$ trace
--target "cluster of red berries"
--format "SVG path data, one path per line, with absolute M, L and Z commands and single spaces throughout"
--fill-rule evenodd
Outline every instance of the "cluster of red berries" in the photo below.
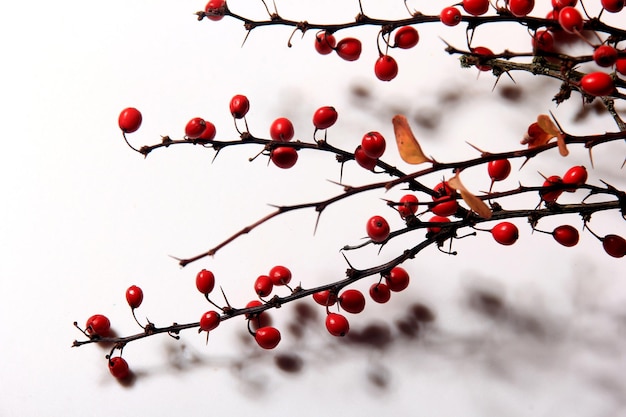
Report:
M 583 166 L 573 166 L 561 177 L 557 175 L 553 175 L 545 178 L 543 185 L 543 187 L 549 187 L 553 188 L 552 190 L 542 191 L 539 193 L 542 200 L 546 203 L 554 203 L 564 191 L 573 192 L 582 185 L 586 183 L 588 176 L 587 169 Z
M 384 154 L 386 147 L 386 139 L 378 132 L 372 131 L 367 133 L 362 137 L 361 144 L 357 146 L 354 152 L 354 157 L 357 163 L 362 167 L 369 170 L 373 170 L 377 164 L 379 158 Z

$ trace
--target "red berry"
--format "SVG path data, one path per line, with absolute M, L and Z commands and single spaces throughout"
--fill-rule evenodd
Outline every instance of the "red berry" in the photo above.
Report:
M 205 7 L 205 12 L 208 19 L 215 21 L 221 20 L 224 16 L 224 8 L 226 4 L 226 0 L 209 0 Z
M 472 52 L 479 55 L 481 59 L 490 59 L 494 55 L 492 51 L 488 48 L 480 46 L 474 48 L 471 48 Z M 475 66 L 481 71 L 489 71 L 493 68 L 489 65 L 483 64 L 481 64 L 480 63 Z
M 368 157 L 360 144 L 354 152 L 354 156 L 357 163 L 362 167 L 368 170 L 372 170 L 376 167 L 377 163 L 377 158 L 372 158 Z
M 519 17 L 523 17 L 529 14 L 532 10 L 534 8 L 535 2 L 534 0 L 509 0 L 509 9 L 514 16 Z
M 320 130 L 329 128 L 335 123 L 338 117 L 338 114 L 334 107 L 330 106 L 324 106 L 317 109 L 313 116 L 313 123 L 316 128 Z
M 283 146 L 272 149 L 270 153 L 270 158 L 275 165 L 280 168 L 284 169 L 288 169 L 294 166 L 298 159 L 298 154 L 296 149 L 290 147 Z
M 342 309 L 349 313 L 357 314 L 363 311 L 366 303 L 364 295 L 358 290 L 354 289 L 348 289 L 341 294 L 338 299 L 340 305 Z
M 490 161 L 487 166 L 489 177 L 494 181 L 501 181 L 507 178 L 511 171 L 511 165 L 508 159 L 498 160 Z
M 379 243 L 385 241 L 388 237 L 390 233 L 390 227 L 387 221 L 383 217 L 376 215 L 369 219 L 366 225 L 366 230 L 369 237 L 372 241 Z
M 391 296 L 390 288 L 384 283 L 375 283 L 371 285 L 369 291 L 370 297 L 376 302 L 382 304 L 388 302 Z
M 383 155 L 386 148 L 386 143 L 385 138 L 378 132 L 372 131 L 365 134 L 362 139 L 361 146 L 363 151 L 369 158 L 376 159 L 380 158 Z
M 291 140 L 294 136 L 294 128 L 292 122 L 286 118 L 282 117 L 275 120 L 270 127 L 270 135 L 272 139 L 278 141 L 287 142 Z
M 201 316 L 200 321 L 200 330 L 208 332 L 218 327 L 221 319 L 219 314 L 215 311 L 208 311 Z
M 336 45 L 336 40 L 334 36 L 324 31 L 321 31 L 316 34 L 315 44 L 315 48 L 317 52 L 323 55 L 326 55 L 332 52 Z
M 445 7 L 440 14 L 440 19 L 443 24 L 447 26 L 455 26 L 461 22 L 461 12 L 455 7 Z
M 247 309 L 261 306 L 264 304 L 260 301 L 258 300 L 253 300 L 249 302 L 248 302 L 245 307 Z M 248 319 L 250 319 L 254 317 L 254 315 L 250 314 L 245 314 L 245 318 Z M 263 312 L 259 314 L 264 314 L 264 312 Z
M 199 117 L 195 117 L 190 120 L 187 124 L 185 128 L 185 135 L 190 139 L 196 139 L 200 137 L 204 131 L 206 127 L 206 123 L 203 119 Z
M 436 223 L 449 223 L 450 221 L 451 220 L 447 217 L 436 215 L 429 220 L 429 222 Z M 441 231 L 441 227 L 437 226 L 431 226 L 427 228 L 427 232 L 430 233 L 438 233 Z
M 533 48 L 541 51 L 548 52 L 553 51 L 554 43 L 554 37 L 549 31 L 545 30 L 538 30 L 534 35 L 532 39 L 532 44 Z
M 510 245 L 514 244 L 517 240 L 519 236 L 519 232 L 517 227 L 512 223 L 504 221 L 504 222 L 499 223 L 491 229 L 492 236 L 497 242 L 503 245 Z
M 408 272 L 404 269 L 400 267 L 393 267 L 389 274 L 385 275 L 385 280 L 390 290 L 394 292 L 398 292 L 402 291 L 408 287 L 410 278 Z
M 126 294 L 126 299 L 129 305 L 133 309 L 137 308 L 141 305 L 143 298 L 143 292 L 141 288 L 135 285 L 133 285 L 127 289 Z
M 574 166 L 567 171 L 562 178 L 562 183 L 573 186 L 572 188 L 566 188 L 565 191 L 574 192 L 575 188 L 581 185 L 585 184 L 588 177 L 587 169 L 583 166 Z
M 625 2 L 624 0 L 601 0 L 601 4 L 603 8 L 609 12 L 613 13 L 617 13 L 619 12 L 624 8 Z
M 399 202 L 401 204 L 397 206 L 397 209 L 403 219 L 415 214 L 418 208 L 418 199 L 415 195 L 411 194 L 406 194 L 401 198 Z
M 112 375 L 117 379 L 124 379 L 128 377 L 130 373 L 128 364 L 124 358 L 117 356 L 119 357 L 113 357 L 109 359 L 108 364 L 109 370 Z
M 335 50 L 338 55 L 343 59 L 349 61 L 353 61 L 357 60 L 360 56 L 362 49 L 361 43 L 358 39 L 349 37 L 341 40 L 337 43 Z
M 213 140 L 216 134 L 216 128 L 214 124 L 208 121 L 205 121 L 205 128 L 203 132 L 198 139 L 202 139 L 208 141 Z
M 419 41 L 419 36 L 418 32 L 414 27 L 410 26 L 403 26 L 396 31 L 394 37 L 394 46 L 403 49 L 409 49 L 415 46 Z
M 562 193 L 563 190 L 551 190 L 553 191 L 540 192 L 541 199 L 546 202 L 555 202 Z M 544 182 L 542 187 L 547 187 L 559 184 L 562 184 L 562 179 L 558 176 L 554 175 L 547 178 Z
M 447 217 L 456 213 L 458 209 L 458 202 L 454 199 L 449 199 L 456 196 L 455 190 L 449 187 L 448 183 L 444 181 L 436 185 L 433 190 L 437 193 L 438 196 L 432 196 L 433 201 L 438 204 L 433 205 L 431 210 L 435 215 Z
M 583 19 L 581 14 L 578 10 L 571 6 L 567 6 L 560 9 L 558 16 L 558 21 L 561 27 L 565 32 L 573 34 L 574 33 L 581 32 L 583 29 Z
M 606 45 L 601 45 L 594 50 L 593 57 L 594 60 L 597 65 L 603 67 L 610 67 L 614 65 L 617 60 L 618 54 L 617 50 L 613 47 L 605 44 Z
M 462 0 L 462 6 L 466 12 L 472 15 L 477 16 L 485 14 L 489 8 L 489 0 Z
M 265 349 L 272 349 L 276 347 L 279 343 L 281 339 L 281 335 L 277 328 L 266 326 L 257 329 L 254 336 L 256 341 L 259 346 Z
M 211 293 L 214 288 L 215 284 L 215 279 L 214 274 L 210 271 L 203 269 L 197 274 L 196 279 L 196 286 L 199 291 L 203 294 L 207 295 L 207 294 Z
M 579 240 L 579 232 L 573 226 L 567 225 L 563 225 L 556 227 L 552 233 L 552 235 L 557 242 L 564 246 L 569 247 L 575 246 Z
M 398 73 L 398 65 L 394 58 L 388 55 L 382 55 L 376 60 L 374 68 L 375 74 L 377 78 L 383 81 L 390 81 L 396 77 Z
M 568 6 L 572 7 L 576 5 L 578 0 L 552 0 L 551 2 L 553 9 L 560 10 L 565 7 L 569 7 Z
M 118 124 L 121 130 L 125 133 L 131 133 L 137 131 L 141 125 L 142 121 L 142 114 L 135 108 L 130 107 L 123 110 L 120 114 L 118 118 Z
M 626 254 L 626 240 L 618 235 L 610 234 L 605 236 L 602 240 L 603 247 L 607 254 L 613 257 L 618 258 L 623 258 Z
M 580 84 L 581 89 L 586 93 L 593 96 L 606 96 L 611 95 L 615 89 L 613 78 L 609 74 L 602 72 L 593 72 L 582 77 Z
M 241 119 L 248 113 L 250 104 L 248 98 L 244 95 L 236 95 L 232 97 L 229 106 L 230 112 L 235 119 Z
M 254 287 L 256 293 L 261 297 L 266 297 L 271 294 L 274 285 L 271 278 L 266 275 L 261 275 L 255 280 Z
M 86 332 L 91 335 L 95 336 L 95 335 L 103 337 L 109 334 L 110 328 L 110 323 L 109 319 L 105 316 L 100 314 L 97 314 L 92 316 L 87 320 L 86 325 Z
M 345 336 L 349 331 L 349 323 L 347 319 L 343 315 L 336 313 L 328 313 L 325 322 L 326 327 L 330 334 L 334 336 L 341 337 Z
M 288 285 L 292 278 L 292 272 L 287 268 L 283 266 L 275 266 L 270 270 L 269 275 L 274 285 L 278 286 L 283 285 Z
M 626 75 L 626 58 L 618 58 L 616 62 L 616 71 L 623 75 Z
M 335 304 L 337 300 L 337 295 L 329 290 L 323 290 L 313 294 L 313 298 L 315 302 L 323 306 L 331 306 Z

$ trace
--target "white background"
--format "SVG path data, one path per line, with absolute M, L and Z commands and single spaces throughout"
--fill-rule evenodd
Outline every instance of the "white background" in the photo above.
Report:
M 535 233 L 520 219 L 520 241 L 510 248 L 497 245 L 487 233 L 454 242 L 455 258 L 429 248 L 405 266 L 411 274 L 411 286 L 385 306 L 368 302 L 365 314 L 349 317 L 355 335 L 370 325 L 388 336 L 377 346 L 331 338 L 323 327 L 323 309 L 316 306 L 312 320 L 304 319 L 291 304 L 271 314 L 284 336 L 279 348 L 268 353 L 252 345 L 243 320 L 226 321 L 205 344 L 204 335 L 184 331 L 180 342 L 162 335 L 127 345 L 124 354 L 136 376 L 130 384 L 120 384 L 107 372 L 105 356 L 109 351 L 94 345 L 70 348 L 82 335 L 71 325 L 97 313 L 107 314 L 119 335 L 139 332 L 123 297 L 128 285 L 141 285 L 146 297 L 137 314 L 161 325 L 196 321 L 209 307 L 194 287 L 195 274 L 204 267 L 213 270 L 232 304 L 239 306 L 254 298 L 252 281 L 275 265 L 287 265 L 305 288 L 343 278 L 347 266 L 338 249 L 362 241 L 365 221 L 374 213 L 386 216 L 395 230 L 403 224 L 382 199 L 399 199 L 405 191 L 373 192 L 330 206 L 324 213 L 314 237 L 315 212 L 294 212 L 272 220 L 218 252 L 216 256 L 181 269 L 168 255 L 189 256 L 200 253 L 272 210 L 267 204 L 296 204 L 338 195 L 339 166 L 331 155 L 303 150 L 296 166 L 286 172 L 266 163 L 265 156 L 246 161 L 261 150 L 251 145 L 225 149 L 212 164 L 213 151 L 192 145 L 160 149 L 145 159 L 125 146 L 116 121 L 121 108 L 137 106 L 145 116 L 141 130 L 128 136 L 135 146 L 159 142 L 161 134 L 180 139 L 188 119 L 199 115 L 216 124 L 220 140 L 238 138 L 227 107 L 233 94 L 246 94 L 252 103 L 248 121 L 252 133 L 265 138 L 272 119 L 285 115 L 295 122 L 297 139 L 311 141 L 313 111 L 324 104 L 337 107 L 340 117 L 327 139 L 335 145 L 352 151 L 366 131 L 378 130 L 390 140 L 385 159 L 406 171 L 412 170 L 396 156 L 390 119 L 397 112 L 434 121 L 435 130 L 412 124 L 426 152 L 443 162 L 479 156 L 465 141 L 492 152 L 516 149 L 527 126 L 540 114 L 551 110 L 570 133 L 585 134 L 616 130 L 609 118 L 591 112 L 582 124 L 574 119 L 582 106 L 577 94 L 558 108 L 550 101 L 560 84 L 523 74 L 514 74 L 517 85 L 504 76 L 493 91 L 494 76 L 460 69 L 456 57 L 445 54 L 443 39 L 463 49 L 464 26 L 420 25 L 421 43 L 411 51 L 392 51 L 401 68 L 396 80 L 382 84 L 374 76 L 376 27 L 350 29 L 337 35 L 360 37 L 365 50 L 357 63 L 315 53 L 312 32 L 294 36 L 292 49 L 286 46 L 291 30 L 285 27 L 256 28 L 241 49 L 245 33 L 239 21 L 197 22 L 193 14 L 205 5 L 196 1 L 14 2 L 0 13 L 2 151 L 0 155 L 1 212 L 0 307 L 0 416 L 69 415 L 207 415 L 211 414 L 318 415 L 514 416 L 614 416 L 626 414 L 625 293 L 623 260 L 611 259 L 588 232 L 574 249 L 561 247 L 548 235 Z M 531 161 L 518 173 L 521 161 L 515 161 L 512 178 L 496 186 L 503 190 L 543 181 L 538 173 L 562 175 L 571 165 L 586 164 L 593 184 L 602 179 L 623 188 L 624 143 L 594 149 L 595 169 L 591 170 L 586 150 L 572 147 L 568 160 L 551 151 Z M 283 17 L 325 23 L 350 22 L 359 10 L 354 1 L 276 2 Z M 513 25 L 496 25 L 477 31 L 473 45 L 485 44 L 494 50 L 528 50 L 528 33 Z M 386 261 L 421 238 L 420 231 L 378 251 L 370 248 L 347 256 L 360 269 Z M 404 336 L 396 327 L 415 304 L 426 306 L 436 315 L 414 339 Z M 379 18 L 407 18 L 403 2 L 363 1 L 366 14 Z M 592 225 L 599 234 L 626 232 L 618 214 L 595 215 Z M 344 166 L 343 181 L 354 186 L 381 179 L 350 162 Z M 261 2 L 231 1 L 231 10 L 253 18 L 266 18 Z M 480 166 L 463 176 L 468 186 L 478 192 L 490 184 Z M 489 294 L 503 305 L 492 317 L 476 305 L 477 294 Z M 564 222 L 581 227 L 577 216 L 541 221 L 546 231 Z M 524 87 L 520 102 L 503 99 L 503 88 Z M 439 14 L 444 2 L 430 2 L 416 7 L 426 14 Z M 351 92 L 356 87 L 368 89 L 372 99 L 356 100 Z M 288 372 L 275 364 L 289 359 L 300 365 Z M 302 338 L 288 329 L 295 323 L 301 325 Z M 577 194 L 563 196 L 565 202 L 583 198 Z M 438 175 L 424 181 L 432 186 L 442 178 Z M 535 205 L 535 199 L 508 203 L 515 204 Z M 355 285 L 365 291 L 370 282 Z

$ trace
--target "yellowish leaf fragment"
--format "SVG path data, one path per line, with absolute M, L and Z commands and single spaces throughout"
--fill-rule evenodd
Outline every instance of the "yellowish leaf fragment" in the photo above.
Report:
M 433 162 L 430 158 L 426 157 L 422 150 L 411 129 L 405 116 L 401 115 L 395 115 L 392 120 L 397 145 L 400 156 L 407 164 L 420 164 L 424 162 Z
M 537 121 L 538 125 L 547 133 L 552 135 L 552 137 L 554 137 L 561 133 L 557 127 L 548 115 L 543 114 L 538 116 Z
M 492 212 L 485 202 L 480 199 L 470 192 L 462 183 L 457 172 L 457 174 L 448 180 L 448 185 L 453 188 L 459 191 L 462 198 L 469 207 L 481 217 L 485 219 L 490 219 L 492 215 Z

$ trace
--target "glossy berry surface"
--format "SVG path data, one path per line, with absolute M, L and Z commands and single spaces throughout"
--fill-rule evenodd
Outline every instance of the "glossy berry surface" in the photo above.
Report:
M 109 333 L 110 329 L 110 323 L 109 319 L 105 316 L 100 314 L 97 314 L 92 316 L 87 320 L 86 325 L 86 332 L 91 335 L 105 336 Z
M 330 306 L 334 305 L 337 301 L 337 295 L 329 290 L 325 290 L 314 293 L 312 296 L 315 302 L 320 305 L 325 306 Z
M 369 293 L 372 300 L 376 302 L 381 304 L 385 303 L 389 301 L 391 296 L 391 292 L 388 286 L 384 283 L 375 283 L 370 286 Z
M 121 380 L 127 378 L 130 374 L 129 366 L 126 360 L 119 356 L 117 357 L 113 357 L 109 359 L 108 363 L 108 367 L 111 374 L 117 379 Z
M 492 57 L 494 55 L 492 51 L 488 48 L 481 46 L 477 46 L 479 47 L 472 48 L 472 52 L 478 55 L 482 58 L 484 59 L 488 59 Z M 480 63 L 480 64 L 475 65 L 477 66 L 475 67 L 481 71 L 489 71 L 493 68 L 489 65 L 488 65 Z
M 357 314 L 363 311 L 365 306 L 366 301 L 364 295 L 359 290 L 353 289 L 349 289 L 341 293 L 338 299 L 341 308 L 347 312 L 354 314 Z
M 579 233 L 577 229 L 572 226 L 568 225 L 562 225 L 555 228 L 552 233 L 553 238 L 560 244 L 567 247 L 573 247 L 578 243 L 579 239 Z
M 462 0 L 462 6 L 466 12 L 470 14 L 475 16 L 479 16 L 484 14 L 488 11 L 489 7 L 489 0 Z
M 494 239 L 499 243 L 507 246 L 512 245 L 518 240 L 519 236 L 519 232 L 517 227 L 512 223 L 504 221 L 497 224 L 491 229 L 491 233 Z
M 614 234 L 610 234 L 605 236 L 602 240 L 602 244 L 604 249 L 606 253 L 613 257 L 618 258 L 623 258 L 626 254 L 626 240 L 620 236 Z
M 601 4 L 603 8 L 607 11 L 611 13 L 618 13 L 624 8 L 625 2 L 624 0 L 601 0 Z
M 615 66 L 617 72 L 623 75 L 626 75 L 626 58 L 620 58 L 618 59 L 617 60 Z
M 227 2 L 224 0 L 209 0 L 205 7 L 205 13 L 207 14 L 207 18 L 214 21 L 219 21 L 225 16 L 217 10 L 223 8 Z M 211 14 L 216 13 L 218 14 Z
M 292 273 L 288 268 L 284 266 L 279 265 L 273 267 L 268 274 L 272 281 L 274 285 L 278 286 L 283 285 L 288 285 L 292 278 Z
M 390 227 L 387 221 L 381 216 L 376 215 L 371 217 L 368 221 L 366 225 L 366 230 L 367 234 L 371 240 L 378 243 L 382 242 L 387 239 L 390 233 Z
M 143 292 L 141 288 L 135 285 L 133 285 L 127 289 L 126 294 L 126 299 L 129 305 L 133 309 L 138 308 L 141 304 L 143 300 Z
M 258 345 L 264 349 L 273 349 L 278 345 L 281 340 L 281 336 L 280 332 L 276 328 L 269 326 L 265 326 L 257 329 L 254 336 L 256 341 Z
M 394 46 L 403 49 L 409 49 L 417 45 L 419 41 L 419 33 L 414 27 L 410 26 L 403 26 L 396 31 L 394 35 Z
M 274 284 L 269 276 L 265 275 L 261 275 L 255 280 L 254 287 L 256 293 L 261 297 L 266 297 L 271 294 Z
M 451 7 L 446 7 L 441 11 L 440 15 L 440 19 L 443 24 L 447 26 L 454 26 L 458 25 L 461 21 L 462 18 L 460 10 L 455 7 L 449 6 Z
M 345 316 L 337 313 L 328 313 L 325 320 L 325 325 L 329 333 L 334 336 L 341 337 L 345 336 L 349 331 L 349 323 Z
M 613 47 L 609 45 L 601 45 L 594 50 L 593 57 L 594 61 L 598 66 L 603 67 L 610 67 L 614 65 L 617 60 L 618 54 L 617 50 Z
M 523 17 L 529 14 L 533 9 L 535 4 L 535 0 L 509 0 L 508 6 L 512 14 L 517 17 Z
M 273 163 L 278 167 L 284 169 L 288 169 L 294 166 L 298 159 L 298 154 L 295 148 L 288 147 L 284 146 L 273 148 L 270 153 L 270 158 Z
M 565 32 L 573 34 L 574 33 L 581 32 L 583 28 L 583 19 L 581 14 L 578 10 L 571 6 L 566 6 L 559 10 L 558 17 L 558 21 L 561 27 Z
M 355 159 L 358 164 L 362 167 L 368 170 L 372 170 L 376 167 L 378 159 L 367 156 L 361 145 L 359 145 L 354 152 Z
M 575 166 L 568 169 L 561 179 L 563 184 L 574 186 L 571 188 L 566 188 L 565 191 L 574 191 L 576 186 L 577 187 L 586 183 L 588 176 L 588 172 L 584 166 Z
M 248 98 L 244 95 L 236 95 L 232 97 L 232 98 L 229 104 L 229 109 L 232 116 L 236 119 L 242 119 L 247 113 L 249 111 L 250 105 Z
M 347 61 L 355 61 L 359 58 L 362 51 L 362 44 L 358 39 L 349 37 L 340 40 L 337 44 L 335 50 L 338 55 L 343 59 Z
M 431 217 L 429 221 L 429 222 L 436 223 L 449 223 L 450 219 L 447 217 L 436 215 L 432 217 Z M 437 226 L 430 226 L 426 229 L 428 233 L 438 233 L 441 231 L 441 227 Z
M 315 127 L 320 130 L 329 128 L 336 123 L 338 117 L 338 114 L 335 108 L 331 106 L 324 106 L 317 109 L 313 116 L 312 120 Z
M 578 0 L 551 0 L 552 7 L 557 10 L 560 10 L 565 7 L 573 7 L 577 4 Z
M 206 126 L 205 120 L 199 117 L 195 117 L 190 120 L 187 124 L 185 128 L 185 135 L 190 139 L 196 139 L 200 137 L 204 131 Z
M 316 34 L 315 43 L 315 48 L 317 52 L 324 55 L 330 54 L 334 49 L 336 45 L 336 40 L 334 36 L 324 31 L 321 31 Z
M 377 159 L 381 157 L 384 153 L 386 148 L 386 140 L 380 133 L 375 131 L 371 131 L 364 135 L 361 141 L 361 146 L 363 151 L 369 158 L 373 159 Z
M 408 287 L 410 279 L 408 272 L 404 269 L 400 267 L 394 267 L 388 274 L 384 276 L 386 283 L 390 290 L 394 292 L 398 292 L 402 291 Z
M 216 128 L 214 124 L 210 122 L 205 120 L 205 128 L 203 132 L 198 139 L 208 140 L 209 141 L 214 139 L 216 135 Z
M 202 315 L 199 322 L 200 324 L 200 329 L 207 332 L 213 330 L 219 326 L 221 318 L 219 314 L 215 311 L 208 311 Z
M 582 77 L 580 84 L 581 89 L 586 93 L 593 96 L 606 96 L 611 95 L 615 89 L 613 78 L 609 74 L 602 72 L 593 72 Z
M 207 294 L 211 293 L 214 288 L 215 284 L 215 277 L 213 273 L 209 270 L 203 269 L 196 276 L 196 286 L 198 290 L 203 294 Z
M 291 121 L 286 118 L 282 117 L 275 120 L 270 127 L 270 135 L 272 139 L 278 141 L 287 142 L 291 140 L 294 136 L 294 127 Z
M 130 107 L 123 110 L 120 114 L 118 118 L 118 124 L 121 130 L 125 133 L 131 133 L 136 131 L 140 128 L 142 121 L 142 114 L 135 108 Z
M 375 61 L 374 71 L 377 78 L 382 81 L 390 81 L 396 77 L 398 73 L 398 65 L 395 59 L 388 55 L 382 55 Z
M 552 52 L 554 48 L 554 38 L 552 34 L 546 30 L 538 30 L 533 36 L 532 41 L 532 45 L 535 49 L 546 52 Z
M 418 208 L 418 199 L 415 195 L 411 194 L 406 194 L 400 199 L 399 203 L 401 203 L 396 207 L 402 218 L 406 218 L 416 213 Z
M 499 160 L 490 161 L 487 166 L 488 173 L 492 181 L 501 181 L 507 178 L 511 171 L 511 165 L 508 159 L 503 159 Z
M 446 180 L 437 184 L 432 190 L 438 195 L 432 197 L 433 201 L 437 203 L 431 207 L 431 210 L 435 215 L 447 217 L 456 213 L 458 209 L 458 202 L 454 199 L 450 199 L 456 195 L 456 191 L 447 184 Z

